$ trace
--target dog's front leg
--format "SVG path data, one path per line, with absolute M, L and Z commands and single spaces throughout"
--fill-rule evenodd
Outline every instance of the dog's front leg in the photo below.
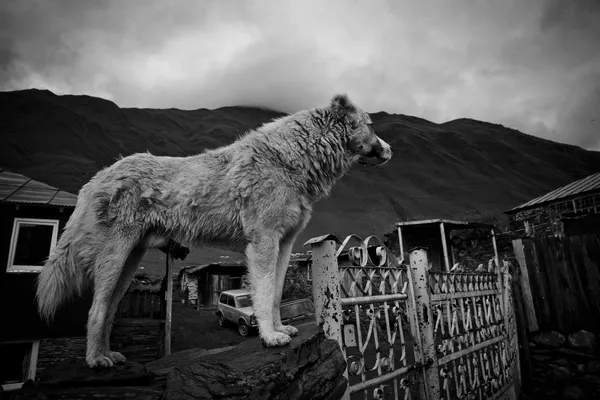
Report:
M 279 238 L 276 234 L 268 235 L 262 234 L 256 236 L 252 242 L 248 245 L 246 252 L 248 260 L 249 277 L 252 287 L 252 291 L 253 305 L 258 325 L 260 338 L 265 346 L 272 347 L 282 346 L 290 343 L 291 339 L 289 335 L 285 333 L 275 331 L 273 317 L 273 306 L 275 297 L 276 281 L 276 266 L 279 253 Z
M 283 325 L 281 321 L 280 308 L 281 300 L 285 283 L 285 278 L 289 263 L 291 252 L 296 237 L 295 235 L 283 239 L 280 244 L 279 255 L 276 270 L 276 289 L 273 309 L 274 319 L 274 328 L 276 331 L 285 333 L 291 336 L 294 336 L 298 334 L 298 330 L 294 326 L 288 325 L 287 326 Z

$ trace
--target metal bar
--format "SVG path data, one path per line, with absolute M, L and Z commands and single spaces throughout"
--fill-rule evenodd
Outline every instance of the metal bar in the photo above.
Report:
M 359 297 L 345 298 L 340 299 L 342 306 L 363 305 L 365 304 L 378 303 L 389 301 L 407 300 L 409 296 L 405 293 L 397 293 L 395 294 L 379 295 Z
M 454 360 L 467 355 L 473 352 L 494 344 L 508 338 L 507 335 L 502 335 L 497 337 L 475 345 L 465 349 L 456 352 L 438 359 L 438 364 L 446 364 Z
M 371 388 L 378 385 L 383 383 L 388 380 L 390 380 L 399 376 L 406 374 L 413 369 L 413 366 L 405 366 L 401 368 L 391 372 L 387 374 L 382 375 L 367 381 L 361 382 L 355 385 L 349 387 L 349 392 L 354 393 Z
M 440 223 L 440 231 L 442 243 L 443 252 L 446 269 L 446 271 L 450 271 L 450 267 L 449 260 L 447 244 L 446 239 L 446 235 L 444 226 L 444 222 Z
M 481 291 L 472 291 L 464 292 L 448 293 L 432 294 L 430 295 L 431 301 L 435 302 L 449 300 L 457 299 L 466 297 L 479 296 L 497 295 L 501 295 L 501 292 L 497 290 L 485 290 Z
M 499 390 L 493 395 L 488 399 L 490 400 L 495 400 L 506 394 L 507 394 L 508 390 L 514 387 L 514 379 L 513 381 L 512 379 L 508 382 Z M 511 399 L 510 394 L 509 395 L 508 399 Z

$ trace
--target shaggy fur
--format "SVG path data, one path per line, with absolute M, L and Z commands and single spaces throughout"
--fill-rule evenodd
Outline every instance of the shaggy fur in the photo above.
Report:
M 391 158 L 391 147 L 375 135 L 368 114 L 354 106 L 346 95 L 336 95 L 326 107 L 307 110 L 277 119 L 245 134 L 232 144 L 189 157 L 160 157 L 145 153 L 128 156 L 100 171 L 80 190 L 76 207 L 59 240 L 38 278 L 37 295 L 39 314 L 49 322 L 61 304 L 70 297 L 81 294 L 87 285 L 92 284 L 94 289 L 93 302 L 88 316 L 86 361 L 90 367 L 103 366 L 109 367 L 126 359 L 120 353 L 111 351 L 109 340 L 116 308 L 127 289 L 146 249 L 164 246 L 169 238 L 186 246 L 209 245 L 245 249 L 260 337 L 266 346 L 285 346 L 297 332 L 297 328 L 282 325 L 279 310 L 285 275 L 294 241 L 309 221 L 314 203 L 329 194 L 334 185 L 360 157 L 376 158 L 382 164 Z

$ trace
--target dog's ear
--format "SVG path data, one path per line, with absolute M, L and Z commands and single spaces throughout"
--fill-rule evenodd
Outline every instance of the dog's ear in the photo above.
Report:
M 336 94 L 332 99 L 330 105 L 331 108 L 334 113 L 340 116 L 343 116 L 354 113 L 357 111 L 356 107 L 352 103 L 346 94 Z

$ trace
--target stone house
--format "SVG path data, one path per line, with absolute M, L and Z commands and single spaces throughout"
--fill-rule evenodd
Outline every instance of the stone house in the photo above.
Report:
M 584 233 L 595 225 L 600 215 L 600 172 L 589 176 L 566 185 L 529 201 L 505 212 L 509 219 L 509 230 L 522 236 L 534 237 L 545 236 L 562 236 L 570 234 Z

